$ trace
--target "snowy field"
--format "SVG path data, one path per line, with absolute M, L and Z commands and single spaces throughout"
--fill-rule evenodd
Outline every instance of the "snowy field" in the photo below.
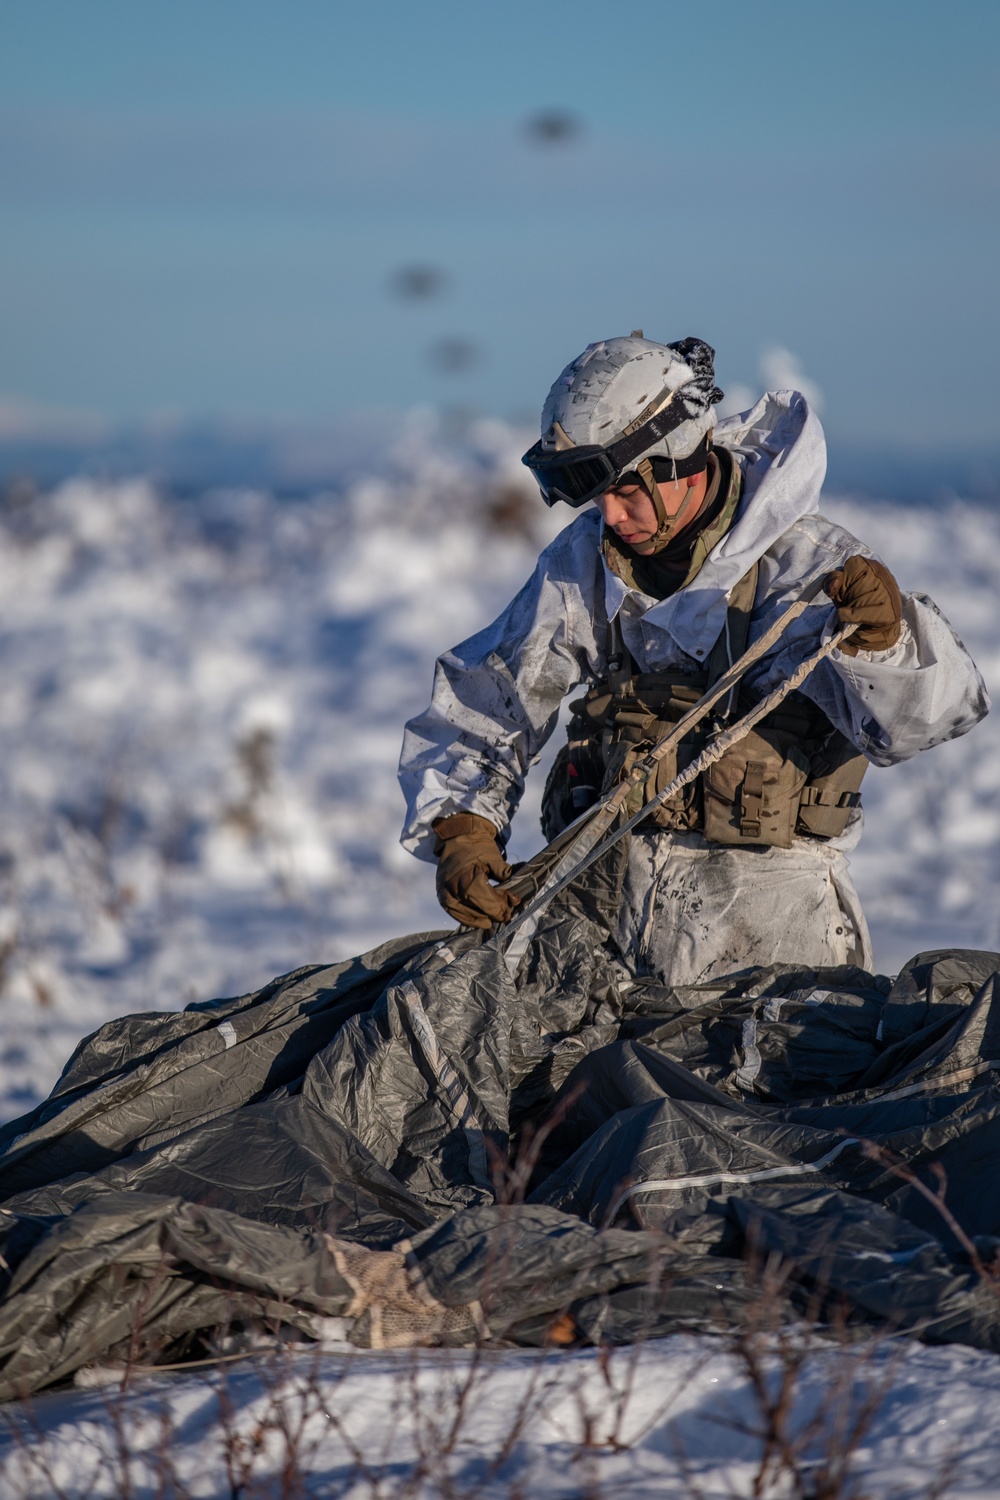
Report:
M 125 1402 L 114 1389 L 52 1393 L 13 1413 L 17 1435 L 0 1444 L 0 1492 L 6 1497 L 226 1497 L 342 1497 L 346 1500 L 676 1500 L 785 1500 L 995 1500 L 1000 1491 L 999 1443 L 989 1418 L 1000 1395 L 1000 1360 L 957 1345 L 933 1350 L 909 1343 L 853 1354 L 829 1349 L 807 1357 L 788 1418 L 790 1465 L 758 1489 L 762 1444 L 749 1435 L 761 1426 L 762 1411 L 745 1363 L 709 1340 L 679 1335 L 601 1358 L 591 1353 L 427 1351 L 325 1351 L 255 1367 L 234 1364 L 205 1375 L 137 1377 Z M 780 1391 L 780 1366 L 766 1367 L 773 1396 Z
M 546 513 L 518 462 L 524 436 L 489 422 L 450 444 L 421 418 L 375 477 L 297 501 L 233 491 L 178 501 L 144 478 L 111 485 L 80 479 L 44 495 L 11 489 L 0 518 L 0 1110 L 7 1120 L 45 1096 L 77 1040 L 114 1015 L 254 989 L 280 971 L 355 954 L 392 935 L 448 925 L 434 902 L 433 873 L 397 846 L 402 807 L 394 773 L 403 720 L 426 703 L 434 655 L 490 619 L 524 580 L 539 548 L 569 516 Z M 529 1372 L 543 1367 L 560 1388 L 524 1425 L 506 1470 L 488 1480 L 497 1493 L 684 1495 L 683 1452 L 708 1494 L 746 1493 L 753 1442 L 711 1406 L 716 1397 L 746 1407 L 745 1381 L 709 1343 L 676 1338 L 645 1349 L 630 1431 L 595 1448 L 593 1489 L 567 1411 L 611 1378 L 594 1355 L 501 1357 L 463 1418 L 460 1485 L 418 1493 L 490 1494 L 482 1467 Z M 871 771 L 865 785 L 868 828 L 853 863 L 882 972 L 894 972 L 911 953 L 934 946 L 1000 947 L 1000 714 L 964 739 L 891 771 Z M 1000 1363 L 967 1350 L 907 1347 L 859 1459 L 875 1495 L 921 1495 L 935 1465 L 957 1461 L 951 1495 L 1000 1496 L 1000 1439 L 976 1416 L 1000 1396 Z M 1000 515 L 959 502 L 920 511 L 829 496 L 823 507 L 881 553 L 906 588 L 930 593 L 971 648 L 995 696 L 1000 685 L 996 601 L 1000 593 Z M 359 1441 L 379 1429 L 395 1367 L 390 1356 L 330 1354 L 320 1380 L 352 1424 L 327 1423 L 317 1440 L 317 1494 L 402 1494 L 407 1455 L 421 1430 L 412 1413 L 398 1416 L 397 1479 L 368 1490 L 350 1471 L 341 1425 Z M 178 1461 L 205 1482 L 191 1494 L 230 1494 L 206 1457 L 219 1399 L 214 1379 L 183 1375 L 137 1390 L 127 1421 L 149 1425 L 165 1402 Z M 44 1396 L 33 1415 L 61 1457 L 65 1495 L 85 1494 L 81 1454 L 115 1428 L 102 1392 Z M 541 765 L 515 827 L 514 858 L 537 849 Z M 0 1494 L 57 1493 L 17 1475 L 23 1446 L 7 1441 Z M 423 1355 L 420 1379 L 441 1405 L 454 1369 Z M 247 1411 L 267 1384 L 241 1366 L 229 1381 Z M 820 1363 L 810 1366 L 804 1399 L 827 1383 Z M 149 1478 L 130 1493 L 171 1494 Z M 651 1406 L 675 1391 L 671 1412 Z

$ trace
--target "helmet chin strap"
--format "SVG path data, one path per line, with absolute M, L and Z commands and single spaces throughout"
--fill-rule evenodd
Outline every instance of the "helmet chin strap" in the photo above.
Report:
M 659 525 L 657 530 L 648 541 L 640 545 L 632 544 L 632 550 L 643 556 L 655 554 L 663 550 L 697 510 L 697 485 L 688 486 L 685 498 L 678 512 L 672 517 L 667 516 L 661 494 L 649 458 L 644 458 L 634 466 L 651 498 Z

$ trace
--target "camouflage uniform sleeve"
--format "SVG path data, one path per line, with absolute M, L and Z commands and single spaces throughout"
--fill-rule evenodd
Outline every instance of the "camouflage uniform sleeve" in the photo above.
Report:
M 432 821 L 454 813 L 473 812 L 492 821 L 505 840 L 508 826 L 522 794 L 526 773 L 554 729 L 562 699 L 582 678 L 599 669 L 600 655 L 593 624 L 599 521 L 597 512 L 587 512 L 571 525 L 542 554 L 533 575 L 496 621 L 437 660 L 430 705 L 406 725 L 398 775 L 408 807 L 401 843 L 420 858 L 433 859 Z
M 801 688 L 861 752 L 877 767 L 897 764 L 928 748 L 966 733 L 986 715 L 991 703 L 981 674 L 947 619 L 927 595 L 903 592 L 902 636 L 889 651 L 860 651 L 856 657 L 835 650 Z M 764 629 L 785 595 L 788 578 L 796 577 L 798 589 L 811 580 L 820 580 L 852 554 L 874 556 L 870 549 L 844 529 L 814 514 L 790 529 L 762 563 L 762 573 L 769 581 L 766 598 L 757 600 L 752 635 Z M 753 679 L 754 691 L 762 695 L 778 684 L 834 628 L 835 618 L 832 603 L 821 594 Z
M 875 765 L 888 766 L 902 762 L 919 752 L 967 733 L 989 712 L 990 699 L 981 674 L 947 619 L 927 595 L 903 594 L 903 632 L 897 645 L 884 652 L 861 651 L 854 657 L 835 651 L 829 661 L 843 685 L 850 729 L 844 731 Z

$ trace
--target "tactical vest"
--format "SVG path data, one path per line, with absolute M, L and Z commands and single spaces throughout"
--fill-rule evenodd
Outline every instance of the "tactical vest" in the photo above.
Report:
M 796 837 L 827 839 L 843 833 L 853 810 L 861 804 L 860 787 L 868 762 L 815 704 L 800 693 L 793 693 L 714 764 L 650 815 L 650 823 L 672 831 L 700 831 L 709 842 L 727 845 L 790 847 Z M 607 673 L 573 704 L 566 745 L 561 748 L 547 780 L 542 803 L 542 829 L 549 841 L 629 774 L 634 763 L 671 729 L 745 649 L 757 579 L 757 565 L 733 588 L 725 626 L 704 671 L 641 673 L 624 645 L 617 618 L 608 625 Z M 746 713 L 755 702 L 741 689 L 719 704 L 714 715 L 692 729 L 658 765 L 657 773 L 634 793 L 627 810 L 630 816 L 665 787 L 704 749 L 713 732 Z

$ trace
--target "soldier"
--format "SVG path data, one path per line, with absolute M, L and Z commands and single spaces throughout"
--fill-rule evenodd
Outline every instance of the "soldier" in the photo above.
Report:
M 862 832 L 860 784 L 868 763 L 887 767 L 971 729 L 990 708 L 983 679 L 950 626 L 927 596 L 902 594 L 890 572 L 861 541 L 817 512 L 827 458 L 822 428 L 801 393 L 769 392 L 749 412 L 715 423 L 714 350 L 693 338 L 664 346 L 637 333 L 590 345 L 556 380 L 543 407 L 540 441 L 524 456 L 547 502 L 587 508 L 543 551 L 531 579 L 495 622 L 438 660 L 431 705 L 407 725 L 399 774 L 409 804 L 403 846 L 438 863 L 438 896 L 447 912 L 462 924 L 484 928 L 510 918 L 514 898 L 492 884 L 511 873 L 502 852 L 528 769 L 553 731 L 566 693 L 585 684 L 545 791 L 542 826 L 550 838 L 619 780 L 730 664 L 812 585 L 818 596 L 720 707 L 733 720 L 777 686 L 839 623 L 857 628 L 788 699 L 694 783 L 651 814 L 632 836 L 620 895 L 617 942 L 630 969 L 684 985 L 763 963 L 872 965 L 870 938 L 846 859 Z M 719 717 L 695 731 L 661 767 L 649 798 L 701 749 Z

